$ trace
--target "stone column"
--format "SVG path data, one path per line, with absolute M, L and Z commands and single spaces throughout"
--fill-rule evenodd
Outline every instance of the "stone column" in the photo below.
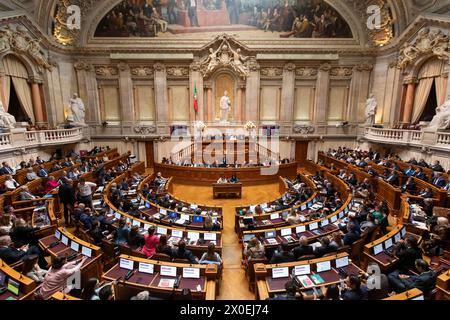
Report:
M 208 86 L 203 88 L 206 90 L 206 106 L 204 116 L 204 121 L 208 122 L 212 122 L 213 108 L 212 87 Z
M 282 93 L 280 119 L 282 123 L 292 122 L 294 109 L 295 85 L 295 69 L 296 67 L 294 63 L 289 63 L 284 66 L 283 72 L 282 89 Z
M 4 70 L 0 70 L 0 100 L 4 106 L 5 109 L 5 111 L 8 106 L 5 105 L 6 96 L 5 95 L 4 88 L 5 78 L 6 76 Z
M 190 65 L 190 71 L 189 75 L 190 83 L 190 117 L 191 121 L 204 121 L 204 111 L 205 107 L 203 101 L 203 77 L 200 71 L 200 63 L 196 61 Z M 197 96 L 198 106 L 199 110 L 197 115 L 193 107 L 194 105 L 194 92 L 195 86 L 197 89 Z
M 405 79 L 404 83 L 407 85 L 406 90 L 406 95 L 404 108 L 402 122 L 405 123 L 411 123 L 414 104 L 415 92 L 415 85 L 416 87 L 415 79 L 414 77 L 410 77 L 406 79 Z
M 327 63 L 320 66 L 319 68 L 316 86 L 315 106 L 314 115 L 314 121 L 316 125 L 323 126 L 327 125 L 327 113 L 329 96 L 330 76 L 331 65 Z
M 249 65 L 250 73 L 247 79 L 246 84 L 246 88 L 245 97 L 246 95 L 245 104 L 245 120 L 248 121 L 259 122 L 259 111 L 260 89 L 260 67 L 255 58 L 251 58 Z
M 44 113 L 43 109 L 41 96 L 40 91 L 39 84 L 41 81 L 40 79 L 32 78 L 30 79 L 31 89 L 31 95 L 32 99 L 33 109 L 35 120 L 35 124 L 38 125 L 43 125 L 45 121 L 44 117 Z
M 166 69 L 164 64 L 160 63 L 156 63 L 154 66 L 154 88 L 155 98 L 156 114 L 156 118 L 158 129 L 158 134 L 169 134 L 170 132 L 168 126 L 168 99 L 167 84 Z
M 237 122 L 241 122 L 242 120 L 242 116 L 243 92 L 245 89 L 243 85 L 238 85 L 237 92 L 237 101 L 236 116 L 235 118 Z
M 123 62 L 121 62 L 117 65 L 119 73 L 119 87 L 120 101 L 122 109 L 122 114 L 121 112 L 122 120 L 122 127 L 129 127 L 134 124 L 135 116 L 133 89 L 132 81 L 131 77 L 131 73 L 129 65 Z
M 365 106 L 367 99 L 369 95 L 370 75 L 373 65 L 364 63 L 353 67 L 353 73 L 350 88 L 349 97 L 350 101 L 347 119 L 350 123 L 365 122 Z

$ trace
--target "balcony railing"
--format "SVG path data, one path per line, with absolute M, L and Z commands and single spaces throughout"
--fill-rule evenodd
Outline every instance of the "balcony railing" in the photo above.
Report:
M 420 146 L 442 149 L 450 149 L 450 133 L 446 132 L 438 132 L 434 133 L 415 130 L 388 129 L 372 128 L 365 128 L 364 136 L 367 140 L 384 143 Z
M 0 134 L 0 152 L 10 149 L 37 147 L 49 145 L 73 143 L 81 141 L 84 137 L 83 128 L 64 129 L 35 131 L 13 131 L 10 133 Z

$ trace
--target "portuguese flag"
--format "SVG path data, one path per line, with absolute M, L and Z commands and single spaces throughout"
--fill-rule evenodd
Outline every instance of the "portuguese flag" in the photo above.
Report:
M 197 114 L 198 112 L 198 94 L 196 85 L 195 83 L 194 93 L 194 97 L 193 95 L 194 101 L 194 109 Z

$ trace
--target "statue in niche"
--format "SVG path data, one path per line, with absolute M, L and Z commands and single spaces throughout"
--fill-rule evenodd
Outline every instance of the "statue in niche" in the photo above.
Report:
M 228 123 L 228 114 L 231 107 L 231 101 L 229 97 L 228 98 L 228 93 L 226 90 L 220 101 L 220 107 L 221 113 L 220 122 L 223 123 Z
M 366 108 L 365 112 L 366 120 L 366 125 L 368 125 L 370 126 L 375 124 L 375 117 L 377 109 L 377 102 L 375 97 L 373 93 L 372 92 L 366 102 Z
M 72 113 L 72 119 L 71 119 L 75 125 L 79 125 L 83 126 L 86 125 L 85 122 L 85 107 L 83 101 L 78 96 L 78 94 L 74 93 L 72 98 L 71 98 L 69 102 Z
M 2 101 L 0 101 L 0 127 L 12 129 L 15 128 L 16 122 L 16 120 L 14 116 L 6 112 L 3 105 Z
M 428 127 L 428 129 L 434 130 L 435 131 L 439 129 L 446 129 L 450 127 L 450 96 L 448 96 L 448 98 L 443 104 L 443 105 L 437 107 L 436 110 L 436 114 L 433 118 Z

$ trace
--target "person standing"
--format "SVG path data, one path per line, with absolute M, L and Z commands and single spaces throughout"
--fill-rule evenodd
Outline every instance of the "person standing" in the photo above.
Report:
M 64 179 L 62 184 L 59 188 L 58 194 L 60 201 L 63 205 L 64 209 L 64 217 L 66 225 L 70 225 L 72 223 L 71 218 L 71 213 L 72 213 L 74 209 L 74 205 L 76 201 L 75 196 L 75 192 L 73 186 L 73 181 L 68 179 Z
M 187 0 L 186 3 L 186 7 L 188 11 L 188 15 L 190 20 L 191 27 L 194 26 L 200 27 L 199 26 L 197 14 L 197 0 Z
M 93 209 L 92 199 L 92 195 L 95 190 L 97 186 L 96 184 L 85 180 L 84 178 L 80 178 L 78 186 L 78 200 L 83 203 L 88 207 L 92 209 Z

